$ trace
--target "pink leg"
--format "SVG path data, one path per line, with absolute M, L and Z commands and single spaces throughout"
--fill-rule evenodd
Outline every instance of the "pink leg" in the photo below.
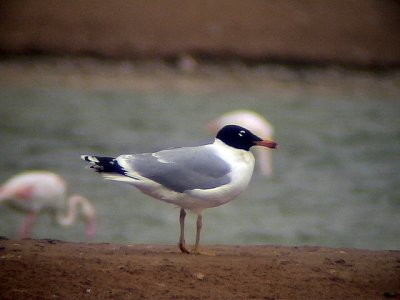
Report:
M 180 233 L 179 244 L 178 244 L 181 251 L 183 253 L 189 254 L 190 252 L 186 247 L 184 235 L 184 226 L 186 214 L 185 210 L 182 208 L 181 207 L 180 214 Z
M 87 237 L 90 241 L 95 235 L 97 230 L 96 219 L 93 217 L 92 219 L 91 217 L 87 224 L 86 235 L 87 233 Z
M 37 217 L 37 213 L 35 212 L 30 212 L 27 216 L 22 224 L 21 229 L 20 227 L 19 234 L 20 238 L 26 238 L 31 236 L 31 235 L 33 224 Z
M 196 221 L 197 228 L 196 237 L 196 241 L 194 249 L 194 253 L 199 252 L 200 237 L 202 226 L 202 216 L 200 213 L 197 218 L 197 223 Z

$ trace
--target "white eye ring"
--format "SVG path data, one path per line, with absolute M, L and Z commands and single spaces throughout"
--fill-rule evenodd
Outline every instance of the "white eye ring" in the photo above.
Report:
M 239 137 L 240 135 L 242 137 L 245 133 L 244 129 L 243 131 L 242 129 L 239 133 Z

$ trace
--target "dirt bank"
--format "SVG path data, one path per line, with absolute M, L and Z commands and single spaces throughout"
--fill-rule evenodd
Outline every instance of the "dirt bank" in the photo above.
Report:
M 71 1 L 31 0 L 20 1 L 4 0 L 0 2 L 0 53 L 36 53 L 70 55 L 96 55 L 118 58 L 136 58 L 151 57 L 178 58 L 186 54 L 202 57 L 227 59 L 238 58 L 247 60 L 304 63 L 340 64 L 359 66 L 400 66 L 400 3 L 394 0 L 365 0 L 345 1 L 339 0 L 323 1 L 301 0 L 260 1 L 256 0 L 200 1 L 107 1 L 101 0 L 93 2 L 82 0 Z
M 0 299 L 198 299 L 373 299 L 400 298 L 400 251 L 374 251 L 351 249 L 339 249 L 315 247 L 248 246 L 214 246 L 207 248 L 216 251 L 217 256 L 186 255 L 179 253 L 176 246 L 160 245 L 128 245 L 71 243 L 49 240 L 1 240 L 0 245 Z

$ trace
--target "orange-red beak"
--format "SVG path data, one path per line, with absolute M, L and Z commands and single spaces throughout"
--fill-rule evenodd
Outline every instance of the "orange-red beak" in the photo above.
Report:
M 261 140 L 263 141 L 259 141 L 255 142 L 256 145 L 261 146 L 262 146 L 273 149 L 277 148 L 277 144 L 278 145 L 276 142 L 270 140 Z

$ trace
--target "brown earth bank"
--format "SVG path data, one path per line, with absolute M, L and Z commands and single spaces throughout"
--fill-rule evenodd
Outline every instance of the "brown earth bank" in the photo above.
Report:
M 192 59 L 186 59 L 188 54 L 197 58 L 215 58 L 224 59 L 237 58 L 246 60 L 320 64 L 336 64 L 367 67 L 387 67 L 400 65 L 400 2 L 396 0 L 332 0 L 328 1 L 298 0 L 263 1 L 257 0 L 226 0 L 222 1 L 204 0 L 182 1 L 178 0 L 132 1 L 117 0 L 113 1 L 100 0 L 96 1 L 77 0 L 73 1 L 31 0 L 18 1 L 12 0 L 1 0 L 0 5 L 0 53 L 19 54 L 36 53 L 68 55 L 95 55 L 117 58 L 141 58 L 145 57 L 182 58 L 184 64 L 192 64 Z
M 103 243 L 94 244 L 65 242 L 52 240 L 13 240 L 1 239 L 0 244 L 0 299 L 199 299 L 377 299 L 400 298 L 400 251 L 377 251 L 343 248 L 330 248 L 311 246 L 292 247 L 280 246 L 207 246 L 207 250 L 215 251 L 215 256 L 180 254 L 176 246 L 166 245 L 127 245 Z

